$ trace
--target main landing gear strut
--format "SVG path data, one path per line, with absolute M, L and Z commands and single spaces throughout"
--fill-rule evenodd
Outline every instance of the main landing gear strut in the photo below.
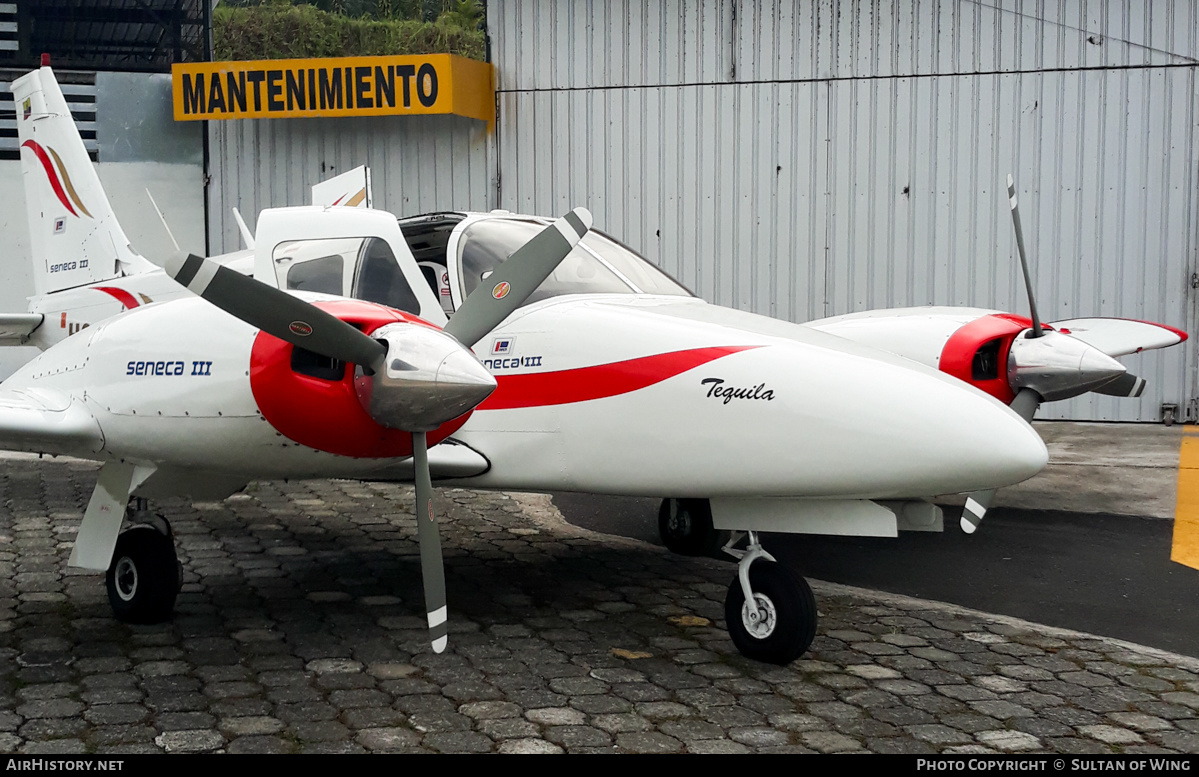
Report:
M 145 499 L 132 499 L 126 511 L 126 521 L 129 525 L 118 537 L 106 578 L 108 598 L 115 616 L 120 620 L 132 623 L 157 623 L 170 618 L 182 581 L 182 567 L 177 558 L 170 524 L 162 516 L 149 513 Z
M 707 499 L 664 499 L 659 512 L 659 531 L 664 545 L 670 550 L 681 555 L 723 557 L 721 551 L 738 559 L 738 572 L 728 589 L 725 602 L 725 618 L 730 637 L 740 652 L 750 658 L 769 663 L 786 664 L 800 657 L 810 645 L 816 633 L 818 614 L 812 590 L 803 578 L 779 563 L 762 547 L 757 532 L 737 533 L 714 529 L 710 505 Z M 747 535 L 747 543 L 744 549 L 733 548 Z
M 708 499 L 677 499 L 669 498 L 662 501 L 659 511 L 659 533 L 664 545 L 674 553 L 687 556 L 704 556 L 723 558 L 721 548 L 730 540 L 731 532 L 714 529 L 710 505 Z

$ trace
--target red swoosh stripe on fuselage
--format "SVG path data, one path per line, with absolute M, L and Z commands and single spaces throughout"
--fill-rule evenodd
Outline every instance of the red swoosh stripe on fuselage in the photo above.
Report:
M 498 389 L 478 407 L 480 411 L 548 406 L 580 402 L 620 395 L 648 387 L 725 356 L 762 346 L 724 346 L 694 349 L 653 355 L 624 361 L 559 371 L 497 376 Z
M 68 200 L 64 189 L 45 149 L 35 141 L 27 140 L 22 145 L 31 149 L 44 168 L 55 195 L 71 214 L 78 217 L 78 213 Z
M 95 287 L 95 290 L 108 294 L 123 304 L 129 310 L 139 306 L 139 302 L 130 292 L 114 287 Z

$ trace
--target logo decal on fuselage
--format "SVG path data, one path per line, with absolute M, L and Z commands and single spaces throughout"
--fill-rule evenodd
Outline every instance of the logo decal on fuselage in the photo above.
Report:
M 773 401 L 774 397 L 773 391 L 765 388 L 765 384 L 761 383 L 751 388 L 743 388 L 723 385 L 725 381 L 719 378 L 706 378 L 701 381 L 701 385 L 710 385 L 706 397 L 722 399 L 722 404 L 728 405 L 733 399 L 743 399 Z
M 22 146 L 30 149 L 41 164 L 53 191 L 58 200 L 72 215 L 79 217 L 81 213 L 87 217 L 92 218 L 76 191 L 68 172 L 61 158 L 53 148 L 48 146 L 44 147 L 32 139 L 24 142 Z
M 127 364 L 126 376 L 210 376 L 212 361 L 192 361 L 190 373 L 186 372 L 186 362 L 180 360 L 148 361 L 131 360 Z
M 482 360 L 483 365 L 491 371 L 502 370 L 517 369 L 523 367 L 542 367 L 542 356 L 537 356 L 530 356 L 507 358 L 486 359 Z

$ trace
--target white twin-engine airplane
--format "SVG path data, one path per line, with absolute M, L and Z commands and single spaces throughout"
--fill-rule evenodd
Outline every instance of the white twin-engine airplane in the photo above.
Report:
M 679 526 L 697 504 L 718 530 L 745 532 L 743 547 L 726 546 L 740 562 L 725 601 L 731 639 L 747 657 L 784 664 L 803 654 L 815 634 L 817 614 L 810 587 L 762 549 L 759 531 L 894 536 L 898 529 L 940 530 L 941 514 L 926 498 L 939 494 L 986 491 L 1027 479 L 1046 464 L 1047 449 L 1029 425 L 1003 403 L 938 370 L 813 329 L 704 303 L 633 252 L 590 228 L 590 216 L 581 208 L 554 222 L 508 214 L 441 214 L 402 221 L 371 209 L 309 207 L 266 210 L 258 220 L 253 250 L 222 262 L 178 253 L 160 270 L 133 252 L 114 218 L 49 67 L 13 83 L 38 289 L 29 313 L 4 318 L 11 340 L 39 343 L 45 350 L 0 386 L 0 448 L 94 459 L 102 464 L 69 564 L 105 572 L 110 603 L 121 619 L 153 622 L 170 616 L 181 581 L 169 524 L 148 511 L 146 500 L 168 495 L 223 498 L 256 479 L 332 477 L 414 481 L 426 605 L 434 650 L 446 648 L 445 588 L 430 476 L 473 487 L 669 496 L 664 513 Z M 450 299 L 439 299 L 440 284 L 429 264 L 445 267 Z

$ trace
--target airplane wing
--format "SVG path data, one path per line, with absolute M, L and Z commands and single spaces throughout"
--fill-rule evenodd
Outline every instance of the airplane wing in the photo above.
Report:
M 0 388 L 0 448 L 17 451 L 59 454 L 101 450 L 104 445 L 104 438 L 97 421 L 89 410 L 66 393 L 44 388 L 10 389 Z
M 33 331 L 37 329 L 43 322 L 44 316 L 40 314 L 24 313 L 20 314 L 0 314 L 0 346 L 22 345 L 26 343 Z
M 1188 336 L 1185 332 L 1165 325 L 1129 319 L 1113 318 L 1080 318 L 1054 322 L 1050 324 L 1058 331 L 1069 334 L 1108 355 L 1114 357 L 1171 346 L 1186 340 Z

